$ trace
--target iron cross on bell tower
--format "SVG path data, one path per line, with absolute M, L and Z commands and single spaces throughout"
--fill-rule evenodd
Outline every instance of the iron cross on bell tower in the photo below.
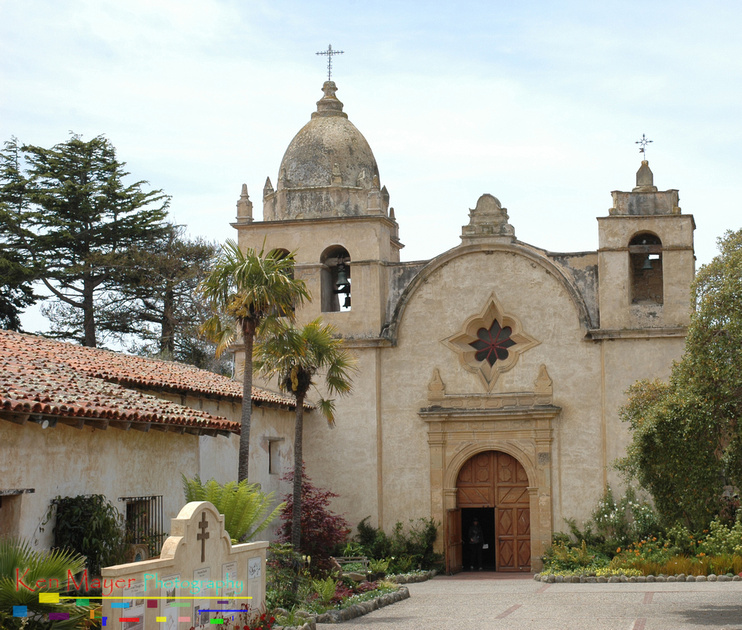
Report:
M 331 81 L 332 59 L 333 55 L 344 54 L 344 51 L 333 50 L 331 45 L 329 43 L 327 51 L 316 52 L 317 55 L 326 55 L 328 58 L 328 81 Z
M 647 145 L 653 142 L 653 141 L 646 138 L 645 134 L 642 134 L 642 139 L 634 143 L 640 145 L 639 153 L 643 155 L 642 159 L 646 159 L 646 151 Z

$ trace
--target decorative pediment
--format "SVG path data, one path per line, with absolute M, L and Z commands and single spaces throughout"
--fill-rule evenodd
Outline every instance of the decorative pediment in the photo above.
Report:
M 522 353 L 539 344 L 536 339 L 524 332 L 520 321 L 514 316 L 504 313 L 493 292 L 486 302 L 482 311 L 468 318 L 459 332 L 441 341 L 458 355 L 461 365 L 468 371 L 478 375 L 488 391 L 492 390 L 500 374 L 513 368 Z
M 541 364 L 534 386 L 533 391 L 515 392 L 492 394 L 465 394 L 447 393 L 445 384 L 442 379 L 438 368 L 434 368 L 432 377 L 428 385 L 428 401 L 430 406 L 420 410 L 421 415 L 432 416 L 443 414 L 448 415 L 466 415 L 477 414 L 481 412 L 504 412 L 508 415 L 528 415 L 535 411 L 543 411 L 547 407 L 558 410 L 559 408 L 553 406 L 553 384 L 545 365 Z

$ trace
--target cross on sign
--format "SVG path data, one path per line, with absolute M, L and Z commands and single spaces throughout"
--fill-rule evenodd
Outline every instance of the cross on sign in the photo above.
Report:
M 197 540 L 201 540 L 201 563 L 205 562 L 205 543 L 208 538 L 209 540 L 210 534 L 205 531 L 208 527 L 208 523 L 206 520 L 206 516 L 205 512 L 202 512 L 202 518 L 198 525 L 198 526 L 202 531 L 197 534 Z

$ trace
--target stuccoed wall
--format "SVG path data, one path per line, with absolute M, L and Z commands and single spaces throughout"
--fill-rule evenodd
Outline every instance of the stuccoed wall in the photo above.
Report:
M 0 460 L 0 477 L 5 488 L 34 488 L 35 492 L 21 497 L 20 536 L 33 541 L 38 548 L 48 548 L 53 542 L 52 523 L 48 524 L 43 533 L 38 529 L 48 509 L 50 500 L 58 496 L 76 496 L 82 494 L 103 494 L 123 515 L 126 503 L 116 500 L 124 496 L 163 495 L 165 527 L 184 504 L 180 474 L 192 476 L 198 472 L 198 436 L 152 431 L 146 433 L 134 430 L 125 431 L 113 428 L 98 430 L 88 426 L 79 429 L 61 424 L 45 429 L 30 421 L 22 425 L 0 422 L 0 440 L 9 456 Z
M 403 500 L 406 489 L 428 466 L 428 448 L 424 425 L 418 414 L 420 408 L 427 405 L 427 389 L 434 367 L 439 368 L 447 393 L 486 394 L 486 388 L 477 376 L 463 369 L 456 354 L 440 342 L 460 331 L 466 318 L 482 309 L 490 294 L 494 293 L 504 312 L 519 319 L 523 330 L 541 343 L 523 354 L 511 370 L 499 376 L 490 394 L 533 391 L 541 364 L 545 365 L 554 383 L 554 403 L 564 411 L 554 424 L 553 466 L 565 472 L 566 466 L 574 470 L 593 467 L 599 427 L 597 420 L 599 403 L 592 394 L 598 384 L 598 353 L 594 345 L 585 341 L 575 305 L 560 281 L 543 266 L 519 254 L 516 247 L 486 253 L 480 251 L 465 253 L 452 259 L 431 273 L 412 297 L 402 316 L 397 347 L 386 354 L 384 363 L 385 409 L 397 409 L 395 430 L 402 430 L 410 442 L 390 442 L 387 453 L 390 466 L 398 463 L 410 471 L 406 479 L 398 479 L 385 499 L 394 506 L 389 515 L 391 522 L 403 517 L 410 499 Z M 564 509 L 572 509 L 578 501 L 562 491 L 557 474 L 553 478 L 554 517 L 559 518 Z M 426 482 L 418 481 L 414 499 L 416 508 L 422 512 L 428 507 Z
M 304 450 L 307 473 L 317 487 L 330 490 L 340 495 L 331 506 L 335 512 L 345 515 L 354 525 L 366 516 L 372 516 L 372 525 L 377 519 L 378 458 L 376 356 L 377 350 L 372 348 L 355 348 L 351 351 L 357 358 L 358 372 L 354 380 L 353 395 L 336 398 L 337 411 L 335 428 L 329 428 L 324 418 L 318 412 L 304 422 Z

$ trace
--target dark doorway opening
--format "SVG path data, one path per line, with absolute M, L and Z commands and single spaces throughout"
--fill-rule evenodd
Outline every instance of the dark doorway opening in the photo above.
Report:
M 461 508 L 463 551 L 463 567 L 464 571 L 478 570 L 478 561 L 475 547 L 470 543 L 469 532 L 474 520 L 477 519 L 482 530 L 483 538 L 481 545 L 486 548 L 482 548 L 482 569 L 486 571 L 496 571 L 496 564 L 495 549 L 496 549 L 494 508 L 485 507 L 485 508 Z

